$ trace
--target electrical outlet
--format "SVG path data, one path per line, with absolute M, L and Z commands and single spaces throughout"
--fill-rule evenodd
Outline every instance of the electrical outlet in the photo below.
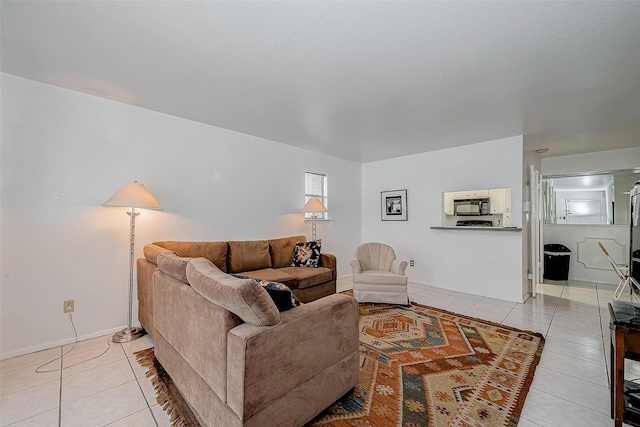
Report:
M 65 300 L 64 302 L 63 309 L 63 313 L 69 313 L 74 311 L 74 301 L 73 299 L 71 300 Z
M 410 265 L 412 268 L 415 264 L 414 260 L 410 260 Z

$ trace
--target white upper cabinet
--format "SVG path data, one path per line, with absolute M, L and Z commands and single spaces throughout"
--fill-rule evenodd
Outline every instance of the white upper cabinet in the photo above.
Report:
M 443 193 L 443 206 L 444 214 L 447 215 L 454 215 L 454 193 L 450 192 L 448 192 Z
M 455 200 L 475 198 L 484 198 L 489 197 L 489 190 L 468 190 L 464 191 L 459 191 L 447 193 L 444 194 L 452 194 L 454 199 Z
M 490 210 L 491 214 L 496 214 L 511 213 L 511 188 L 500 188 L 498 189 L 492 189 L 488 190 L 489 195 L 490 199 Z
M 490 193 L 489 195 L 490 190 L 485 190 L 487 189 L 483 190 L 473 190 L 469 191 L 469 196 L 472 198 L 481 198 L 490 197 Z

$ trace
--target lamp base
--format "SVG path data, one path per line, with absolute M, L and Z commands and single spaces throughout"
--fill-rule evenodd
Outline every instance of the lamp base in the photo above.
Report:
M 113 335 L 112 340 L 115 343 L 121 343 L 130 342 L 135 340 L 145 335 L 146 331 L 142 328 L 138 327 L 132 328 L 126 328 L 120 331 Z

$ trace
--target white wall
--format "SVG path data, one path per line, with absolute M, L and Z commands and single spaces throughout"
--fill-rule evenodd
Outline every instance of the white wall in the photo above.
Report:
M 1 188 L 0 193 L 2 243 L 0 257 L 2 280 L 0 287 L 1 312 L 0 357 L 4 358 L 72 341 L 73 333 L 67 316 L 62 313 L 62 300 L 75 299 L 74 321 L 82 339 L 121 329 L 126 323 L 128 279 L 128 218 L 124 209 L 102 207 L 102 203 L 127 183 L 136 180 L 146 185 L 162 206 L 164 211 L 143 211 L 137 220 L 136 257 L 142 256 L 142 245 L 155 240 L 234 240 L 272 238 L 296 234 L 310 235 L 311 227 L 298 212 L 304 201 L 304 171 L 327 173 L 331 221 L 318 223 L 318 236 L 323 238 L 323 251 L 337 255 L 339 276 L 350 275 L 348 264 L 355 246 L 361 242 L 361 164 L 258 138 L 8 75 L 2 74 Z
M 599 241 L 603 243 L 616 262 L 625 263 L 629 260 L 624 256 L 629 254 L 629 226 L 603 225 L 582 225 L 550 224 L 544 226 L 543 237 L 545 243 L 560 243 L 570 249 L 569 279 L 572 280 L 611 284 L 617 285 L 619 281 L 617 276 L 608 263 L 604 254 L 595 245 L 583 246 L 586 242 L 590 241 L 594 243 Z M 579 262 L 580 243 L 583 250 L 590 252 L 584 256 L 586 261 Z
M 415 267 L 407 267 L 407 274 L 411 281 L 466 292 L 515 301 L 522 301 L 523 295 L 522 232 L 512 232 L 457 230 L 431 230 L 431 226 L 440 226 L 442 219 L 442 193 L 448 191 L 508 187 L 512 188 L 512 226 L 522 227 L 523 151 L 522 135 L 478 144 L 363 164 L 363 241 L 382 241 L 393 246 L 400 259 L 415 259 Z M 408 221 L 400 222 L 381 221 L 380 191 L 408 189 Z

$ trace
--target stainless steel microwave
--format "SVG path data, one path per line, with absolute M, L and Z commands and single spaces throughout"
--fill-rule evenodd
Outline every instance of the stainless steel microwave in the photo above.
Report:
M 483 199 L 472 199 L 454 200 L 454 214 L 461 216 L 470 216 L 489 215 L 489 198 Z

